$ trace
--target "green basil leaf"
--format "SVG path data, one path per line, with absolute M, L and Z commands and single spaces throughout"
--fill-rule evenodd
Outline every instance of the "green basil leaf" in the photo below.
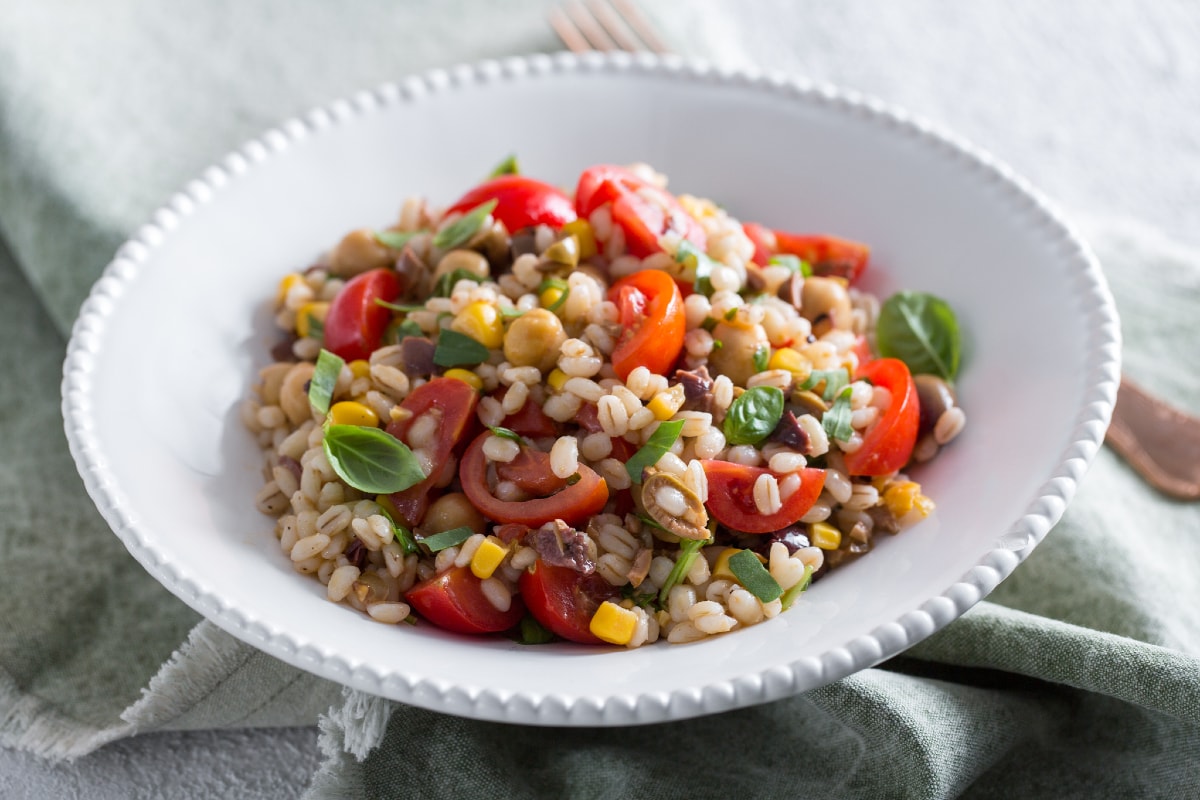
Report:
M 813 571 L 811 566 L 805 565 L 805 573 L 802 579 L 782 594 L 781 601 L 782 610 L 788 610 L 797 598 L 807 589 L 811 582 Z
M 727 442 L 731 444 L 747 444 L 756 445 L 768 437 L 779 423 L 784 411 L 784 394 L 778 387 L 759 386 L 747 390 L 731 404 L 724 421 L 723 428 Z
M 660 604 L 664 606 L 668 603 L 670 591 L 673 587 L 679 584 L 690 570 L 701 548 L 711 542 L 711 538 L 700 540 L 685 539 L 680 541 L 680 548 L 674 565 L 666 580 L 660 590 L 658 597 Z
M 319 353 L 314 372 L 309 385 L 308 398 L 314 409 L 321 414 L 326 414 L 329 410 L 334 390 L 344 364 L 344 360 L 335 354 L 322 348 Z
M 742 585 L 746 589 L 762 602 L 770 602 L 780 597 L 783 591 L 779 583 L 775 580 L 751 550 L 741 550 L 729 558 L 728 565 L 730 570 Z
M 844 367 L 832 370 L 812 370 L 808 378 L 798 387 L 802 390 L 809 390 L 824 382 L 825 386 L 821 395 L 826 402 L 832 401 L 842 389 L 849 384 L 849 373 Z
M 537 645 L 549 643 L 554 639 L 554 634 L 543 626 L 533 617 L 527 614 L 520 622 L 514 638 L 521 645 Z
M 328 425 L 325 430 L 323 449 L 335 473 L 349 485 L 368 494 L 389 494 L 410 488 L 427 477 L 410 449 L 396 438 L 380 429 L 353 425 Z
M 813 273 L 811 265 L 807 262 L 795 255 L 789 254 L 778 254 L 770 257 L 768 263 L 770 265 L 775 265 L 787 267 L 792 273 L 800 274 L 804 278 L 811 277 Z
M 459 268 L 440 277 L 435 285 L 433 292 L 433 297 L 449 297 L 452 293 L 458 282 L 465 279 L 480 283 L 488 279 L 463 268 Z
M 461 526 L 426 537 L 420 541 L 432 552 L 435 553 L 453 546 L 460 545 L 473 535 L 474 531 L 470 527 Z
M 955 314 L 946 302 L 928 293 L 905 291 L 892 295 L 882 306 L 876 329 L 876 340 L 881 356 L 902 359 L 913 374 L 934 374 L 948 381 L 953 380 L 958 372 L 961 354 L 961 334 Z
M 450 329 L 442 329 L 439 335 L 433 358 L 435 364 L 442 367 L 475 366 L 487 360 L 491 354 L 488 348 L 471 337 Z
M 519 166 L 516 154 L 510 154 L 493 169 L 488 177 L 493 178 L 505 175 L 515 175 L 519 174 Z
M 475 207 L 458 219 L 441 229 L 434 235 L 432 243 L 435 247 L 441 250 L 451 250 L 469 241 L 480 229 L 486 219 L 498 204 L 498 200 L 494 198 Z
M 311 313 L 306 314 L 308 320 L 309 332 L 308 337 L 323 342 L 324 338 L 324 322 Z
M 579 472 L 574 473 L 566 479 L 566 486 L 572 486 L 578 483 L 583 478 Z
M 716 320 L 710 317 L 706 317 L 701 324 L 701 327 L 705 330 L 711 333 L 716 327 L 718 323 Z
M 374 236 L 377 241 L 390 249 L 403 250 L 410 240 L 420 233 L 425 233 L 428 231 L 416 231 L 412 232 L 394 231 L 379 231 L 375 232 Z
M 423 336 L 423 332 L 419 325 L 415 322 L 407 319 L 403 320 L 394 319 L 389 324 L 385 330 L 382 339 L 384 344 L 391 345 L 399 344 L 405 338 L 412 336 L 419 337 Z
M 675 255 L 675 261 L 693 267 L 695 271 L 693 286 L 695 292 L 710 297 L 714 291 L 711 282 L 712 269 L 717 263 L 689 241 L 685 239 L 681 241 Z
M 391 526 L 393 535 L 402 550 L 406 555 L 419 552 L 417 544 L 410 530 L 396 521 L 386 506 L 380 505 L 380 512 L 389 522 Z
M 679 436 L 685 421 L 680 419 L 661 423 L 641 448 L 630 457 L 625 466 L 632 481 L 638 484 L 642 483 L 642 474 L 644 469 L 655 464 L 674 444 Z
M 621 598 L 630 600 L 637 606 L 644 608 L 651 606 L 657 598 L 657 592 L 638 592 L 635 587 L 626 582 L 620 589 Z
M 397 304 L 386 301 L 378 297 L 374 297 L 374 303 L 379 306 L 400 313 L 410 313 L 416 311 L 420 311 L 425 309 L 424 304 Z
M 850 397 L 852 390 L 850 386 L 845 386 L 838 395 L 831 408 L 823 414 L 821 421 L 824 429 L 831 440 L 847 441 L 853 433 L 851 422 L 852 411 L 850 404 Z
M 768 345 L 760 345 L 755 351 L 753 355 L 753 365 L 756 372 L 762 372 L 766 370 L 770 359 L 770 349 Z
M 523 444 L 523 439 L 520 435 L 508 428 L 497 426 L 488 426 L 491 433 L 497 436 L 515 441 L 519 444 Z

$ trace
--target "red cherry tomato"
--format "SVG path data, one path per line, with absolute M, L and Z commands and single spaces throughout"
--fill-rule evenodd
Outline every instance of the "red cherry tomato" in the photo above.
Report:
M 348 281 L 331 303 L 324 324 L 324 347 L 347 361 L 369 358 L 372 352 L 379 347 L 384 330 L 391 319 L 391 311 L 375 302 L 377 298 L 387 302 L 394 302 L 403 290 L 401 278 L 392 269 L 380 268 L 357 275 Z
M 504 224 L 511 233 L 526 227 L 545 224 L 557 229 L 577 218 L 575 207 L 570 198 L 554 186 L 520 175 L 503 175 L 489 180 L 470 190 L 447 210 L 447 214 L 454 212 L 464 213 L 493 198 L 498 201 L 492 216 Z
M 825 235 L 804 235 L 769 229 L 756 223 L 744 223 L 743 230 L 755 245 L 754 261 L 765 266 L 772 255 L 781 254 L 794 255 L 809 263 L 815 275 L 842 277 L 854 284 L 868 265 L 870 251 L 867 245 L 853 241 Z
M 524 605 L 519 597 L 513 597 L 511 607 L 506 611 L 499 611 L 483 593 L 480 579 L 473 574 L 468 566 L 451 569 L 415 585 L 405 593 L 405 599 L 422 617 L 438 627 L 451 631 L 468 634 L 483 634 L 505 631 L 517 625 L 524 614 Z
M 608 165 L 598 165 L 587 170 L 582 174 L 576 190 L 576 208 L 580 216 L 586 217 L 606 202 L 611 202 L 612 223 L 621 227 L 625 236 L 627 250 L 634 256 L 644 257 L 662 250 L 658 240 L 668 233 L 676 233 L 703 250 L 706 246 L 706 235 L 702 226 L 688 214 L 670 193 L 645 181 L 623 167 Z
M 438 482 L 457 445 L 464 440 L 475 417 L 477 394 L 473 387 L 458 379 L 441 377 L 434 378 L 411 392 L 400 405 L 413 414 L 402 421 L 392 421 L 387 427 L 387 432 L 411 447 L 408 436 L 414 421 L 429 412 L 438 416 L 437 434 L 432 449 L 426 448 L 432 457 L 433 467 L 431 473 L 425 480 L 403 491 L 390 495 L 392 506 L 406 525 L 413 526 L 421 523 L 430 499 L 430 492 Z
M 753 261 L 761 266 L 766 266 L 769 262 L 771 256 L 777 252 L 774 232 L 770 229 L 756 223 L 747 222 L 743 224 L 743 231 L 755 246 Z
M 519 579 L 520 592 L 531 615 L 543 626 L 564 639 L 583 644 L 606 644 L 590 632 L 590 620 L 601 603 L 616 596 L 618 591 L 598 574 L 584 575 L 568 567 L 559 567 L 546 564 L 539 559 L 532 568 L 524 572 Z
M 501 423 L 502 426 L 519 434 L 533 438 L 556 436 L 558 432 L 558 427 L 554 420 L 546 415 L 539 404 L 528 399 L 519 411 L 513 414 L 506 416 Z M 498 393 L 497 400 L 502 399 L 504 393 Z
M 488 433 L 484 432 L 473 441 L 462 458 L 459 473 L 463 489 L 471 503 L 487 518 L 500 523 L 520 523 L 534 528 L 555 519 L 561 519 L 569 524 L 583 522 L 602 509 L 609 498 L 607 484 L 596 472 L 584 465 L 579 466 L 580 480 L 549 496 L 520 501 L 502 501 L 493 495 L 487 481 L 487 459 L 483 452 L 483 444 Z M 547 458 L 545 470 L 550 471 Z
M 864 432 L 862 445 L 857 451 L 845 455 L 845 464 L 848 474 L 858 476 L 876 476 L 889 474 L 902 468 L 909 461 L 916 441 L 919 424 L 919 401 L 914 381 L 908 368 L 903 361 L 893 358 L 880 358 L 860 366 L 856 378 L 869 380 L 876 386 L 887 388 L 892 396 L 891 404 L 881 417 Z
M 720 523 L 733 530 L 755 534 L 774 532 L 797 522 L 816 502 L 824 486 L 825 470 L 809 468 L 800 470 L 801 486 L 783 502 L 781 510 L 773 514 L 766 515 L 759 513 L 754 497 L 754 485 L 761 474 L 775 474 L 780 482 L 786 477 L 762 468 L 747 466 L 726 461 L 702 460 L 702 465 L 709 483 L 709 493 L 706 505 L 710 514 Z
M 613 368 L 623 381 L 635 367 L 644 366 L 654 373 L 665 375 L 674 364 L 683 348 L 686 322 L 683 300 L 675 281 L 665 272 L 651 269 L 637 272 L 615 283 L 609 293 L 609 299 L 617 305 L 620 312 L 620 324 L 625 331 L 612 356 Z

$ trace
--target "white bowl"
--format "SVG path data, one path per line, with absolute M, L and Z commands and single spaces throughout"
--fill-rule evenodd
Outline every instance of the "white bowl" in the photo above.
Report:
M 177 596 L 230 633 L 298 667 L 373 693 L 452 714 L 522 723 L 584 725 L 644 723 L 710 713 L 779 698 L 829 682 L 893 656 L 956 618 L 1010 574 L 1060 516 L 1103 438 L 1120 376 L 1118 319 L 1100 271 L 1084 245 L 1029 186 L 980 151 L 878 102 L 780 77 L 723 72 L 672 58 L 537 56 L 436 71 L 340 101 L 268 131 L 186 186 L 122 247 L 80 311 L 64 367 L 63 404 L 67 436 L 88 492 L 133 557 Z M 874 248 L 866 287 L 882 294 L 903 287 L 935 292 L 957 309 L 969 345 L 958 388 L 969 427 L 920 477 L 939 506 L 934 516 L 816 584 L 791 611 L 765 624 L 693 645 L 620 650 L 558 645 L 535 647 L 445 634 L 428 625 L 387 627 L 324 599 L 323 586 L 293 572 L 252 499 L 260 486 L 259 453 L 235 411 L 273 343 L 267 305 L 282 274 L 305 266 L 350 228 L 389 223 L 408 194 L 448 203 L 509 152 L 517 152 L 527 173 L 567 185 L 591 163 L 647 161 L 671 177 L 673 189 L 714 198 L 741 219 L 862 239 Z

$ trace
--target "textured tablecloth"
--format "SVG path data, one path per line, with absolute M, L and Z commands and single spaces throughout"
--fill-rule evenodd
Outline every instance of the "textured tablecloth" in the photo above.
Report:
M 1061 525 L 988 601 L 903 657 L 802 697 L 700 720 L 629 730 L 563 732 L 474 723 L 351 695 L 242 645 L 199 619 L 140 570 L 83 495 L 63 440 L 56 396 L 65 335 L 83 296 L 118 243 L 173 190 L 246 138 L 313 105 L 418 69 L 558 46 L 543 21 L 546 2 L 153 3 L 118 0 L 102 4 L 17 1 L 0 6 L 0 319 L 5 327 L 0 435 L 0 744 L 0 797 L 286 797 L 302 793 L 322 761 L 311 796 L 469 796 L 485 789 L 497 796 L 859 796 L 1194 796 L 1200 779 L 1200 510 L 1161 499 L 1104 450 Z M 1193 316 L 1200 296 L 1200 255 L 1170 240 L 1200 245 L 1200 9 L 1183 2 L 944 3 L 674 2 L 646 3 L 677 50 L 731 64 L 778 68 L 874 94 L 950 127 L 1000 156 L 1073 213 L 1101 256 L 1123 316 L 1126 372 L 1193 411 L 1200 411 L 1200 367 Z M 327 756 L 317 754 L 313 721 L 332 706 L 322 723 Z

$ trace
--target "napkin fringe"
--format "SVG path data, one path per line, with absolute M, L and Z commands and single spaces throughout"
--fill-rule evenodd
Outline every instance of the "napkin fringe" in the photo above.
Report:
M 343 686 L 342 694 L 344 701 L 340 707 L 334 705 L 320 718 L 318 745 L 323 757 L 322 765 L 313 776 L 303 800 L 340 800 L 365 796 L 361 763 L 383 740 L 394 706 L 389 700 Z
M 21 690 L 17 683 L 7 671 L 0 670 L 0 746 L 28 751 L 40 757 L 57 761 L 74 759 L 91 752 L 112 741 L 132 735 L 133 727 L 126 723 L 100 728 L 72 718 L 55 709 L 51 704 Z

